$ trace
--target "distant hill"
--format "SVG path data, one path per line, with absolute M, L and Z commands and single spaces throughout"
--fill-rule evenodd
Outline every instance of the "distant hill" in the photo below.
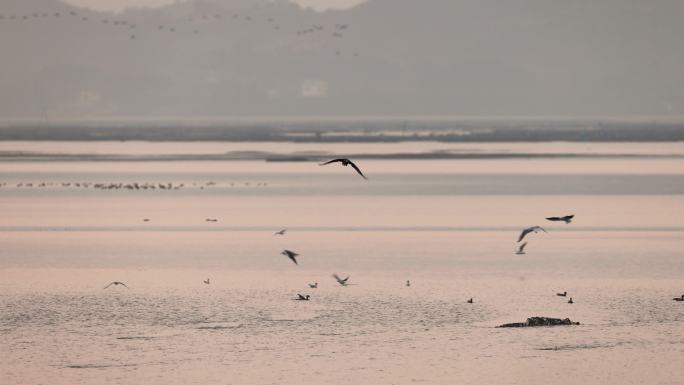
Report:
M 536 116 L 684 116 L 684 52 L 680 41 L 684 33 L 684 2 L 677 0 L 372 0 L 348 10 L 318 13 L 300 8 L 286 1 L 208 0 L 185 2 L 157 9 L 133 9 L 120 14 L 102 13 L 74 8 L 54 0 L 4 0 L 0 5 L 0 119 L 31 118 L 50 120 L 129 117 L 286 116 L 327 115 L 351 116 L 462 115 L 489 116 L 513 115 Z

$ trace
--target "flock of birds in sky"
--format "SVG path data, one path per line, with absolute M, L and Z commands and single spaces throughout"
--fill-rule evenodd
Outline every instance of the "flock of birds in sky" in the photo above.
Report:
M 339 163 L 345 166 L 352 166 L 357 173 L 365 179 L 368 179 L 362 172 L 359 167 L 350 160 L 345 158 L 341 158 L 331 160 L 319 165 L 327 165 L 333 163 Z M 540 231 L 547 232 L 540 226 L 534 226 L 523 229 L 518 238 L 519 243 L 530 233 L 536 233 Z M 280 253 L 292 261 L 295 265 L 299 265 L 297 258 L 300 254 L 291 250 L 285 249 Z M 570 224 L 575 215 L 568 215 L 561 217 L 547 217 L 546 220 L 554 222 L 562 222 Z M 347 286 L 349 277 L 341 278 L 337 274 L 333 274 L 333 278 L 342 286 Z M 524 249 L 527 244 L 527 241 L 519 246 L 516 252 L 517 255 L 525 254 Z M 303 295 L 298 293 L 296 300 L 309 300 L 311 295 Z M 274 233 L 274 235 L 285 235 L 287 229 L 283 229 Z M 318 287 L 318 281 L 312 284 L 309 282 L 308 287 L 314 289 Z M 557 296 L 567 297 L 567 291 L 563 293 L 557 293 Z M 410 280 L 406 280 L 406 288 L 411 286 Z M 465 302 L 473 304 L 474 299 L 470 298 Z M 572 296 L 568 301 L 569 305 L 574 303 Z M 209 283 L 208 280 L 204 282 Z
M 542 226 L 531 226 L 522 230 L 518 237 L 517 242 L 520 244 L 514 254 L 520 255 L 525 254 L 524 250 L 528 242 L 520 243 L 530 234 L 542 232 L 548 233 Z M 351 166 L 363 179 L 368 179 L 357 165 L 349 159 L 345 158 L 336 158 L 318 165 L 323 166 L 338 163 L 344 167 Z M 298 267 L 299 263 L 297 258 L 301 254 L 285 248 L 280 254 L 286 257 Z M 548 221 L 555 222 L 562 222 L 566 224 L 570 224 L 574 218 L 574 214 L 564 216 L 556 216 L 544 218 Z M 349 285 L 349 276 L 343 278 L 335 273 L 331 275 L 339 285 L 345 287 Z M 310 294 L 305 294 L 297 293 L 297 297 L 293 299 L 299 301 L 308 301 L 312 298 Z M 112 286 L 116 286 L 120 285 L 129 288 L 125 283 L 118 281 L 113 281 L 102 289 L 106 289 Z M 282 229 L 272 234 L 275 236 L 284 236 L 288 229 Z M 307 284 L 310 289 L 314 289 L 318 288 L 318 282 Z M 563 293 L 555 293 L 560 297 L 567 297 L 568 293 L 565 290 Z M 684 301 L 684 295 L 672 299 L 676 301 Z M 475 302 L 473 298 L 469 298 L 466 302 L 471 304 Z M 217 222 L 217 219 L 206 218 L 206 221 Z M 412 286 L 410 280 L 407 280 L 405 285 L 408 287 Z M 574 301 L 571 296 L 567 302 L 573 305 Z M 210 277 L 202 282 L 210 285 Z M 149 219 L 144 220 L 149 222 Z
M 176 190 L 185 187 L 185 184 L 159 183 L 98 183 L 78 182 L 73 184 L 74 187 L 93 188 L 106 190 L 113 189 L 144 190 L 150 189 L 171 190 Z M 519 235 L 517 241 L 519 244 L 514 254 L 520 255 L 524 255 L 528 242 L 521 243 L 529 234 L 533 234 L 541 232 L 548 233 L 543 227 L 536 225 L 530 227 L 524 228 Z M 318 164 L 324 166 L 337 163 L 345 167 L 351 166 L 359 176 L 364 179 L 368 179 L 363 173 L 359 166 L 347 158 L 337 158 Z M 547 217 L 546 220 L 553 222 L 562 222 L 566 224 L 570 224 L 574 218 L 574 214 L 573 215 L 559 216 Z M 299 265 L 297 258 L 300 254 L 291 250 L 286 249 L 280 252 L 296 265 Z M 59 184 L 54 182 L 43 182 L 35 185 L 35 187 L 49 187 L 54 186 L 71 187 L 73 183 L 67 182 L 63 182 Z M 333 277 L 340 286 L 348 286 L 349 276 L 342 278 L 336 274 L 332 274 Z M 102 289 L 120 285 L 129 288 L 123 282 L 113 281 Z M 311 299 L 310 295 L 306 295 L 298 294 L 295 300 L 300 300 L 307 301 Z M 216 185 L 216 182 L 211 181 L 199 186 L 202 190 L 203 188 Z M 19 183 L 15 187 L 34 187 L 34 183 Z M 288 229 L 283 229 L 274 233 L 274 235 L 284 236 Z M 318 288 L 318 282 L 308 284 L 309 288 L 314 289 Z M 206 218 L 205 222 L 218 222 L 217 218 Z M 672 298 L 676 301 L 684 301 L 684 294 L 683 296 Z M 568 292 L 557 293 L 557 296 L 566 297 Z M 405 282 L 407 287 L 411 286 L 410 279 Z M 473 298 L 469 298 L 466 303 L 474 303 Z M 574 301 L 571 296 L 568 303 L 573 305 Z M 2 182 L 0 187 L 6 187 L 8 183 Z M 203 282 L 210 285 L 210 279 L 208 278 Z M 143 222 L 149 222 L 150 218 L 144 218 Z M 266 183 L 259 183 L 258 186 L 266 186 Z M 196 182 L 193 186 L 197 186 Z
M 365 179 L 367 179 L 358 166 L 350 160 L 346 158 L 338 158 L 319 164 L 321 166 L 328 165 L 334 163 L 339 163 L 344 166 L 351 166 L 359 175 Z M 291 250 L 285 249 L 280 253 L 290 259 L 296 266 L 298 264 L 297 258 L 300 254 Z M 332 276 L 340 286 L 344 286 L 345 287 L 349 285 L 348 281 L 350 277 L 349 276 L 342 278 L 336 274 L 332 274 Z M 303 295 L 298 293 L 295 300 L 301 300 L 306 301 L 310 300 L 310 295 Z M 313 283 L 308 283 L 308 287 L 312 289 L 318 288 L 318 281 Z M 282 230 L 275 232 L 274 235 L 285 235 L 287 229 L 282 229 Z M 409 280 L 406 286 L 410 286 Z
M 345 158 L 338 158 L 320 164 L 318 165 L 323 166 L 335 163 L 338 163 L 343 166 L 351 166 L 359 175 L 365 179 L 367 178 L 358 166 L 349 159 Z M 291 250 L 286 249 L 280 252 L 296 265 L 299 265 L 297 258 L 300 254 Z M 349 285 L 348 281 L 350 277 L 348 276 L 343 278 L 336 274 L 331 275 L 340 286 L 344 286 L 345 287 Z M 130 289 L 125 283 L 118 281 L 113 281 L 104 287 L 103 290 L 108 288 L 111 286 L 116 286 L 120 285 Z M 306 301 L 310 300 L 310 295 L 303 295 L 298 293 L 295 300 L 299 300 Z M 274 235 L 284 236 L 288 229 L 283 229 L 274 233 Z M 308 284 L 309 288 L 314 289 L 318 288 L 318 282 Z M 202 282 L 205 284 L 210 284 L 210 278 L 208 278 Z M 217 219 L 207 218 L 206 221 L 217 222 Z M 410 281 L 406 280 L 406 286 L 410 288 Z M 472 304 L 474 302 L 472 298 L 467 301 Z M 149 222 L 150 218 L 145 218 L 144 221 Z
M 351 166 L 363 179 L 368 179 L 357 165 L 348 158 L 337 158 L 318 164 L 322 166 L 338 163 L 344 167 Z M 543 227 L 537 225 L 522 229 L 516 242 L 521 243 L 529 234 L 543 232 L 548 233 Z M 294 251 L 285 248 L 280 254 L 286 257 L 297 266 L 299 265 L 297 258 L 300 254 Z M 574 214 L 572 215 L 547 217 L 546 220 L 553 222 L 562 222 L 566 224 L 570 224 L 574 218 Z M 340 286 L 347 287 L 350 276 L 343 278 L 336 274 L 332 274 L 332 276 Z M 293 300 L 302 301 L 309 301 L 312 297 L 308 294 L 297 293 L 297 297 Z M 528 242 L 524 242 L 518 246 L 515 254 L 520 255 L 525 254 L 524 250 Z M 123 282 L 115 281 L 104 287 L 105 289 L 113 285 L 122 285 L 128 288 Z M 282 229 L 274 233 L 275 236 L 284 236 L 288 229 Z M 310 289 L 314 289 L 318 288 L 318 282 L 307 284 Z M 562 293 L 555 293 L 560 297 L 567 297 L 567 290 Z M 672 299 L 676 301 L 684 301 L 684 295 Z M 571 296 L 567 302 L 573 305 L 574 301 Z M 406 288 L 411 286 L 410 280 L 406 280 Z M 470 298 L 466 302 L 471 304 L 474 303 L 474 299 Z M 202 282 L 206 284 L 210 284 L 210 279 L 208 278 Z M 212 220 L 208 218 L 207 221 Z M 211 221 L 218 221 L 214 219 Z
M 229 13 L 221 12 L 211 14 L 205 13 L 200 15 L 174 19 L 165 23 L 147 23 L 141 24 L 132 18 L 98 16 L 94 12 L 72 10 L 68 11 L 40 12 L 35 11 L 20 15 L 0 13 L 0 22 L 23 22 L 39 21 L 43 19 L 55 19 L 75 22 L 96 24 L 118 28 L 127 35 L 129 40 L 135 40 L 143 37 L 147 34 L 156 33 L 174 34 L 183 33 L 194 35 L 200 35 L 203 28 L 209 27 L 214 23 L 237 23 L 241 26 L 248 24 L 263 28 L 282 35 L 296 37 L 324 37 L 333 40 L 342 39 L 349 30 L 351 25 L 344 23 L 314 23 L 304 26 L 290 26 L 286 27 L 273 16 L 257 15 L 242 11 Z M 335 53 L 338 57 L 344 53 L 338 48 Z M 350 52 L 350 56 L 359 57 L 359 52 Z

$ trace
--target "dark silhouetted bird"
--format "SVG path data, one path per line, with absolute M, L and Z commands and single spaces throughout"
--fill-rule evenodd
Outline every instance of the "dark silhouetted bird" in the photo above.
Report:
M 546 219 L 550 221 L 562 221 L 566 223 L 567 224 L 571 223 L 571 222 L 574 217 L 574 215 L 566 215 L 568 216 L 558 217 L 547 217 Z
M 286 249 L 282 251 L 281 254 L 286 256 L 291 260 L 297 265 L 298 265 L 296 258 L 299 254 L 295 252 Z
M 122 282 L 117 281 L 113 281 L 115 282 L 112 282 L 103 288 L 103 290 L 108 288 L 109 287 L 113 285 L 121 285 L 129 289 L 129 287 Z
M 322 166 L 337 162 L 342 164 L 344 166 L 350 166 L 350 165 L 355 169 L 357 173 L 365 179 L 367 179 L 367 178 L 362 172 L 358 166 L 350 160 L 346 158 L 337 158 L 339 159 L 334 159 L 320 164 L 318 165 Z

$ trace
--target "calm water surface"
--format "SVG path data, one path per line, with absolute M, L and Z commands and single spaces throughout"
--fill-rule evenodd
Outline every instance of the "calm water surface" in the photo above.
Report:
M 201 383 L 250 384 L 354 383 L 361 384 L 645 384 L 684 384 L 684 305 L 671 299 L 684 293 L 684 170 L 679 159 L 606 159 L 435 161 L 364 161 L 362 166 L 371 178 L 365 182 L 345 168 L 303 163 L 224 162 L 0 162 L 0 371 L 1 384 L 176 384 Z M 499 329 L 494 326 L 535 316 L 568 317 L 581 326 L 526 329 Z M 92 183 L 183 183 L 178 190 L 93 189 Z M 525 256 L 513 254 L 521 227 L 543 224 L 549 233 L 531 235 Z M 78 149 L 79 153 L 143 151 L 140 145 L 102 144 Z M 594 151 L 658 153 L 653 145 L 610 145 Z M 544 216 L 573 213 L 578 217 L 569 225 L 545 222 Z M 49 143 L 38 149 L 15 142 L 2 150 L 50 151 Z M 297 267 L 279 253 L 285 247 L 301 253 Z M 215 144 L 191 144 L 192 151 L 219 151 Z M 351 276 L 348 287 L 339 287 L 330 275 Z M 325 150 L 339 155 L 352 148 L 337 144 Z M 113 280 L 124 281 L 131 288 L 103 287 Z M 293 301 L 297 293 L 310 294 L 311 302 Z M 284 237 L 271 235 L 282 227 L 290 229 Z M 554 294 L 567 290 L 575 303 Z M 666 152 L 682 152 L 682 145 L 672 144 Z M 319 282 L 319 289 L 308 289 L 309 282 Z M 52 148 L 74 151 L 55 143 Z M 304 149 L 290 144 L 292 153 Z

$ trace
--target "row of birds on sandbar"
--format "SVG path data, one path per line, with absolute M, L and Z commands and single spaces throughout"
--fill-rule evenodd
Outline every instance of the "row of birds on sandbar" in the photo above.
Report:
M 213 181 L 201 183 L 196 182 L 185 184 L 186 183 L 158 182 L 21 182 L 10 184 L 7 182 L 0 182 L 0 188 L 11 188 L 26 189 L 35 188 L 48 189 L 61 188 L 107 190 L 124 190 L 135 191 L 158 190 L 178 190 L 192 188 L 203 190 L 218 185 Z M 225 185 L 229 187 L 268 187 L 268 182 L 230 182 Z
M 217 218 L 205 218 L 205 222 L 214 223 L 218 223 L 219 221 L 219 219 Z M 145 223 L 151 222 L 151 219 L 149 218 L 143 218 L 143 222 L 147 222 Z
M 192 184 L 165 182 L 166 183 L 154 182 L 19 182 L 11 185 L 7 182 L 0 182 L 0 188 L 7 188 L 11 187 L 18 188 L 72 188 L 108 190 L 179 190 L 185 188 L 198 188 L 202 189 L 217 186 L 217 182 L 213 181 L 209 181 L 204 183 L 199 183 L 193 182 Z M 349 159 L 343 158 L 338 158 L 320 164 L 321 166 L 338 163 L 344 166 L 351 166 L 362 178 L 367 179 L 359 167 Z M 268 182 L 245 182 L 241 183 L 231 182 L 226 185 L 232 187 L 244 186 L 247 187 L 268 187 Z

